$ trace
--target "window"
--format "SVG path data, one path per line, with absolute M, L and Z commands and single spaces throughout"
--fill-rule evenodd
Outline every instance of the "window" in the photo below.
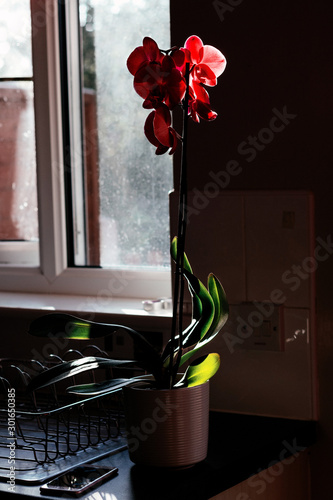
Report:
M 0 152 L 0 165 L 14 177 L 9 181 L 14 193 L 18 182 L 23 184 L 23 190 L 11 204 L 5 204 L 6 214 L 14 220 L 15 209 L 20 211 L 22 231 L 16 235 L 8 232 L 8 223 L 1 218 L 2 226 L 0 254 L 1 268 L 1 289 L 10 290 L 89 294 L 101 297 L 126 296 L 145 298 L 170 295 L 168 193 L 172 188 L 172 166 L 170 156 L 158 157 L 144 136 L 143 127 L 147 113 L 132 86 L 132 79 L 126 67 L 126 60 L 130 52 L 148 35 L 158 40 L 161 46 L 170 47 L 169 2 L 162 0 L 156 9 L 152 0 L 82 0 L 76 1 L 37 0 L 31 3 L 32 30 L 25 29 L 26 38 L 22 50 L 11 68 L 12 54 L 0 69 L 1 92 L 4 97 L 7 88 L 18 90 L 26 96 L 26 104 L 16 104 L 17 119 L 16 128 L 24 140 L 11 135 L 11 140 L 17 149 L 11 166 Z M 24 19 L 28 19 L 30 0 L 16 0 L 8 4 L 7 25 L 19 8 Z M 31 255 L 21 246 L 20 260 L 5 259 L 5 252 L 12 257 L 10 245 L 16 247 L 31 242 Z M 11 42 L 0 24 L 0 43 L 10 46 Z M 35 102 L 36 152 L 34 146 L 33 98 Z M 28 156 L 20 147 L 29 148 L 29 174 L 24 170 Z M 1 117 L 0 123 L 9 127 L 9 119 Z M 32 55 L 29 51 L 29 39 L 32 43 Z M 6 33 L 15 33 L 5 26 Z
M 171 159 L 167 154 L 158 159 L 143 135 L 143 126 L 148 111 L 142 108 L 142 100 L 135 94 L 126 65 L 127 57 L 138 44 L 140 45 L 145 34 L 157 36 L 162 46 L 170 46 L 170 22 L 160 23 L 159 19 L 169 19 L 169 1 L 160 2 L 157 10 L 151 0 L 125 1 L 80 0 L 80 20 L 83 55 L 83 84 L 86 161 L 86 168 L 90 177 L 89 193 L 94 193 L 93 174 L 96 170 L 96 159 L 99 167 L 99 192 L 100 262 L 102 266 L 120 267 L 137 266 L 169 267 L 168 193 L 172 188 L 172 168 Z M 96 250 L 93 246 L 95 239 L 94 235 L 89 241 L 87 262 L 92 252 L 96 263 Z M 88 213 L 93 220 L 95 207 L 90 207 L 88 201 Z M 151 26 L 158 26 L 158 36 L 155 29 L 155 34 L 151 32 Z
M 28 0 L 14 0 L 6 8 L 0 20 L 0 170 L 0 259 L 1 263 L 17 262 L 22 264 L 29 263 L 38 264 L 38 228 L 37 205 L 35 139 L 33 101 L 30 7 Z M 18 17 L 24 21 L 17 23 Z

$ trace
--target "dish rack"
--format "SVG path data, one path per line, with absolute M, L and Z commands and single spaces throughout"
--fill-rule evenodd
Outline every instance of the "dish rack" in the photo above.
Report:
M 106 394 L 84 398 L 66 393 L 63 384 L 58 383 L 43 390 L 27 393 L 26 386 L 30 379 L 40 371 L 64 360 L 57 356 L 49 362 L 13 359 L 0 359 L 0 481 L 6 481 L 10 478 L 11 470 L 15 471 L 15 482 L 25 484 L 37 484 L 42 483 L 78 465 L 96 460 L 127 448 L 121 393 Z M 95 381 L 95 375 L 92 373 L 71 380 L 67 385 L 82 383 L 82 377 L 85 376 L 84 382 Z M 83 356 L 77 350 L 75 356 Z

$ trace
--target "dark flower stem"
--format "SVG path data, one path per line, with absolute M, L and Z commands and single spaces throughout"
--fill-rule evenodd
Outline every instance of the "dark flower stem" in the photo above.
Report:
M 184 296 L 184 274 L 183 270 L 187 219 L 187 146 L 188 114 L 189 92 L 189 63 L 187 63 L 185 75 L 186 85 L 186 91 L 183 103 L 183 117 L 182 148 L 179 192 L 178 215 L 177 253 L 174 287 L 173 304 L 173 313 L 171 337 L 171 351 L 169 371 L 170 388 L 173 387 L 180 363 L 182 352 L 183 308 Z M 175 360 L 173 354 L 175 351 L 177 328 L 178 323 L 178 352 Z

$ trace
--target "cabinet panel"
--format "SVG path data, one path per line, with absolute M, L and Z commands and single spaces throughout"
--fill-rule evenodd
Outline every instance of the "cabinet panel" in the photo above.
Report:
M 308 451 L 303 452 L 289 457 L 283 461 L 277 463 L 224 492 L 213 497 L 209 500 L 253 500 L 257 498 L 261 500 L 310 500 L 309 477 L 309 460 Z

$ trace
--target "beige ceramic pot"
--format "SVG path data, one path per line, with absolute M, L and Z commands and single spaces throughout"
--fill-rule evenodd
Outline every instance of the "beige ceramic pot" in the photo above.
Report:
M 209 382 L 198 386 L 168 390 L 157 390 L 138 385 L 123 388 L 128 445 L 130 458 L 134 463 L 148 466 L 181 468 L 191 466 L 205 459 L 207 455 L 209 419 Z

